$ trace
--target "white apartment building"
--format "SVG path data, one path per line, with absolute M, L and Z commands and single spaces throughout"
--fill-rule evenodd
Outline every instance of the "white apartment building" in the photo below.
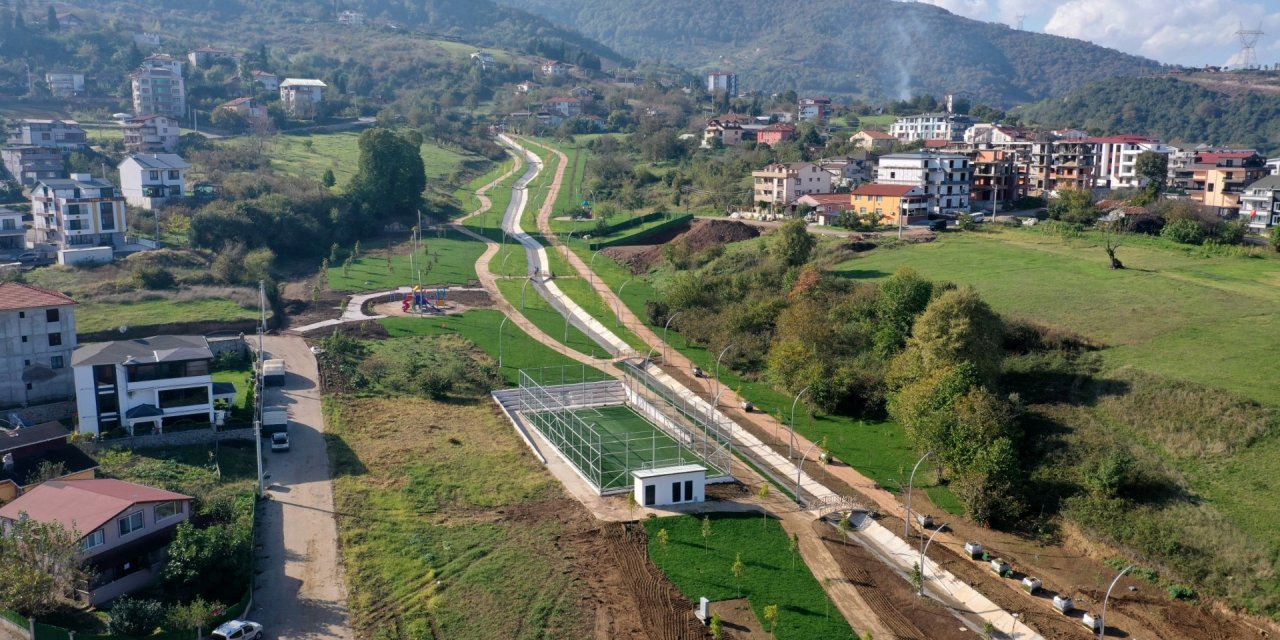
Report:
M 1267 159 L 1266 166 L 1268 170 L 1271 175 L 1280 175 L 1280 158 Z
M 714 94 L 719 91 L 724 91 L 730 99 L 738 96 L 738 78 L 736 74 L 731 72 L 718 71 L 707 74 L 707 92 Z
M 764 169 L 752 172 L 755 207 L 765 210 L 775 207 L 793 204 L 799 198 L 805 195 L 829 193 L 831 189 L 832 175 L 817 164 L 799 162 L 795 163 L 777 163 L 766 166 Z
M 323 101 L 323 91 L 327 86 L 322 80 L 314 79 L 287 78 L 279 84 L 280 97 L 283 109 L 291 116 L 300 117 L 313 117 L 316 112 L 316 106 Z
M 27 145 L 17 145 L 0 148 L 0 158 L 12 179 L 24 186 L 32 185 L 43 179 L 61 178 L 64 174 L 63 152 L 55 147 L 46 147 Z
M 149 210 L 166 202 L 182 197 L 185 191 L 185 175 L 189 165 L 177 154 L 138 154 L 126 158 L 119 166 L 122 194 L 129 205 Z
M 58 149 L 66 151 L 84 148 L 87 144 L 87 134 L 75 120 L 38 119 L 18 119 L 7 124 L 7 145 L 26 145 Z
M 909 142 L 920 140 L 944 140 L 954 142 L 963 142 L 967 130 L 976 124 L 973 118 L 964 115 L 941 112 L 899 117 L 890 128 L 890 133 L 900 141 Z
M 158 114 L 181 118 L 186 114 L 185 87 L 182 72 L 182 63 L 169 56 L 153 56 L 130 75 L 135 116 Z
M 1269 175 L 1252 183 L 1244 190 L 1240 197 L 1240 218 L 1247 223 L 1251 231 L 1262 232 L 1269 228 L 1280 226 L 1280 175 Z
M 80 433 L 97 434 L 121 427 L 129 431 L 160 429 L 179 420 L 214 422 L 214 404 L 216 400 L 235 401 L 234 385 L 214 384 L 210 371 L 213 354 L 203 336 L 155 336 L 149 338 L 85 344 L 76 349 L 72 358 Z
M 935 213 L 950 214 L 969 212 L 969 201 L 972 183 L 972 169 L 970 159 L 964 155 L 945 153 L 902 153 L 882 156 L 879 160 L 876 182 L 880 184 L 907 185 L 919 187 L 929 200 L 930 210 Z
M 1098 187 L 1113 189 L 1124 188 L 1145 188 L 1145 179 L 1138 175 L 1136 171 L 1137 157 L 1146 152 L 1153 152 L 1168 156 L 1175 150 L 1164 144 L 1158 139 L 1145 136 L 1111 136 L 1090 139 L 1098 148 L 1097 170 L 1095 174 Z
M 127 151 L 135 153 L 171 153 L 177 150 L 179 144 L 181 132 L 178 120 L 166 115 L 154 114 L 128 119 L 123 124 L 124 145 Z
M 48 72 L 45 76 L 45 81 L 52 95 L 56 97 L 72 97 L 82 95 L 85 90 L 85 79 L 83 73 L 59 72 Z
M 30 285 L 13 282 L 0 283 L 0 407 L 12 407 L 66 400 L 74 395 L 71 365 L 72 353 L 76 347 L 75 301 L 62 293 Z
M 33 245 L 59 249 L 65 249 L 98 246 L 122 246 L 127 228 L 125 200 L 112 183 L 94 178 L 89 174 L 74 173 L 69 179 L 49 179 L 38 182 L 31 190 L 33 222 L 31 240 Z
M 19 251 L 25 248 L 25 239 L 26 231 L 21 212 L 6 208 L 0 206 L 0 251 Z

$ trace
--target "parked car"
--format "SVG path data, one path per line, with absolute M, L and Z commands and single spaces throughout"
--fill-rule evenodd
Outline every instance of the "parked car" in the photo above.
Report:
M 17 257 L 17 261 L 24 263 L 33 263 L 39 261 L 42 257 L 40 253 L 36 252 L 24 252 Z
M 270 447 L 272 451 L 288 451 L 290 447 L 288 435 L 286 432 L 276 432 L 271 435 L 271 440 Z
M 211 637 L 215 640 L 260 640 L 263 636 L 263 626 L 257 623 L 245 620 L 231 620 L 219 626 L 213 633 Z
M 938 232 L 945 231 L 947 225 L 947 221 L 943 219 L 933 220 L 928 223 L 928 228 L 932 231 Z

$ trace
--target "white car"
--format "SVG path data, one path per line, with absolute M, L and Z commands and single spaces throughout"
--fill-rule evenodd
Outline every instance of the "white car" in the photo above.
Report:
M 276 432 L 271 435 L 270 449 L 274 452 L 281 451 L 289 451 L 290 445 L 288 435 L 286 432 Z
M 263 636 L 263 626 L 257 623 L 245 620 L 231 620 L 219 626 L 213 633 L 211 637 L 214 640 L 260 640 Z

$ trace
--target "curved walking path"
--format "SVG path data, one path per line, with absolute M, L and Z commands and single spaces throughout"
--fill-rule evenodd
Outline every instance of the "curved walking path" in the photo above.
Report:
M 820 501 L 839 501 L 843 498 L 815 480 L 800 468 L 808 459 L 795 462 L 779 454 L 721 410 L 718 403 L 714 406 L 651 362 L 647 367 L 668 389 L 681 395 L 715 418 L 715 422 L 728 428 L 737 447 L 750 449 L 784 478 L 795 477 L 800 488 Z M 932 560 L 926 559 L 923 567 L 926 578 L 926 589 L 963 611 L 1000 629 L 1010 629 L 1009 639 L 1034 640 L 1042 637 L 967 584 Z M 908 575 L 920 559 L 911 543 L 899 537 L 885 527 L 874 521 L 855 535 L 883 560 L 903 576 Z M 615 310 L 620 320 L 647 344 L 662 350 L 667 365 L 690 371 L 694 364 L 677 350 L 669 348 L 647 325 L 640 320 L 602 280 L 590 277 L 593 288 Z M 893 495 L 876 487 L 874 482 L 849 467 L 840 467 L 847 483 L 871 497 L 883 511 L 905 515 L 905 511 Z M 545 203 L 537 218 L 540 231 L 548 239 L 554 241 L 556 237 L 550 226 L 550 215 L 561 185 L 567 156 L 557 149 L 529 141 L 533 145 L 556 154 L 560 160 Z M 740 414 L 736 417 L 750 421 L 766 433 L 779 427 L 778 423 L 766 414 Z M 582 275 L 590 273 L 589 266 L 572 251 L 565 251 L 567 262 Z M 721 387 L 716 391 L 731 406 L 741 406 L 742 400 L 732 389 Z M 799 449 L 814 448 L 811 442 L 803 441 Z M 577 307 L 570 300 L 566 306 Z

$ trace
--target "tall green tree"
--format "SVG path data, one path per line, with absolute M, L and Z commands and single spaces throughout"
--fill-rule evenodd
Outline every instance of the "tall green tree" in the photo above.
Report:
M 49 32 L 57 32 L 60 28 L 60 24 L 57 15 L 55 7 L 51 4 L 47 10 L 46 27 Z
M 770 246 L 770 250 L 780 261 L 789 266 L 798 266 L 807 263 L 816 244 L 815 238 L 807 230 L 807 223 L 802 219 L 796 219 L 790 221 L 777 231 Z
M 56 522 L 40 522 L 21 516 L 0 538 L 0 608 L 28 616 L 38 616 L 46 614 L 69 602 L 88 575 L 80 559 L 80 535 Z
M 422 194 L 426 186 L 425 168 L 419 149 L 410 135 L 401 135 L 386 128 L 373 128 L 365 131 L 359 137 L 359 162 L 357 172 L 348 186 L 348 193 L 355 199 L 368 207 L 375 220 L 364 221 L 370 224 L 384 218 L 410 215 L 422 206 Z
M 1146 188 L 1158 194 L 1163 191 L 1168 175 L 1168 155 L 1146 150 L 1138 155 L 1135 162 L 1135 172 L 1141 177 L 1147 180 Z
M 915 322 L 906 350 L 894 360 L 890 374 L 891 385 L 921 378 L 928 371 L 941 367 L 968 363 L 973 369 L 979 383 L 994 388 L 1003 357 L 1002 342 L 1003 325 L 999 316 L 986 304 L 972 286 L 948 291 L 931 302 Z

